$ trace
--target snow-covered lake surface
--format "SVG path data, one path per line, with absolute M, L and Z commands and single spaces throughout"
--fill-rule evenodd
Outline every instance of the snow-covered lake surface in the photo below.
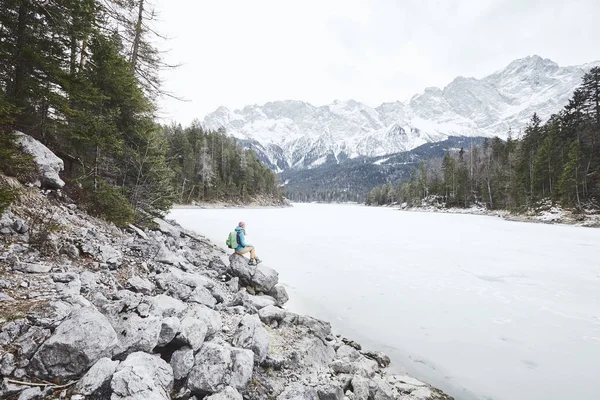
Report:
M 403 212 L 390 209 L 345 205 L 295 204 L 293 208 L 277 209 L 175 209 L 170 216 L 186 228 L 194 230 L 223 245 L 228 233 L 241 220 L 246 221 L 248 242 L 256 245 L 258 254 L 265 264 L 279 271 L 280 281 L 290 288 L 291 298 L 288 308 L 331 321 L 336 331 L 360 342 L 366 347 L 381 350 L 390 355 L 395 366 L 452 394 L 459 399 L 529 400 L 600 400 L 600 229 L 513 222 L 482 216 Z

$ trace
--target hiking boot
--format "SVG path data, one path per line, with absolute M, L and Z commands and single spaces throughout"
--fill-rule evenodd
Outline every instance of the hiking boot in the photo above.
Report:
M 255 258 L 255 262 L 257 266 L 259 264 L 263 261 L 258 258 Z
M 257 263 L 255 259 L 250 259 L 248 263 L 248 265 L 253 265 L 251 266 L 257 265 Z

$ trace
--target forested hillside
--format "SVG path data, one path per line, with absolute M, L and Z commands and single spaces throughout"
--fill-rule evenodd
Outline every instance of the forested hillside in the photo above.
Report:
M 0 0 L 0 123 L 2 128 L 0 172 L 24 179 L 30 164 L 20 154 L 12 132 L 21 131 L 38 139 L 65 161 L 66 193 L 87 205 L 89 210 L 120 224 L 143 217 L 146 213 L 169 209 L 173 201 L 248 199 L 259 194 L 278 196 L 274 175 L 256 162 L 256 157 L 220 134 L 201 130 L 195 126 L 185 129 L 160 126 L 156 121 L 157 99 L 165 94 L 161 87 L 160 70 L 171 67 L 163 62 L 155 44 L 160 38 L 154 25 L 155 13 L 147 0 L 75 0 L 53 1 L 29 0 Z M 0 189 L 0 206 L 7 204 L 15 194 L 5 187 Z
M 400 182 L 394 188 L 390 183 L 375 188 L 369 193 L 367 204 L 409 203 L 407 205 L 419 205 L 423 199 L 439 202 L 447 206 L 467 207 L 473 204 L 484 204 L 491 209 L 521 210 L 533 206 L 539 201 L 549 199 L 566 207 L 581 209 L 585 207 L 598 208 L 600 203 L 600 68 L 596 67 L 584 76 L 581 86 L 576 90 L 568 105 L 559 113 L 553 116 L 544 124 L 537 115 L 533 116 L 521 139 L 503 141 L 497 138 L 485 141 L 482 146 L 462 149 L 454 154 L 448 153 L 442 158 L 421 162 L 418 169 L 413 170 L 408 181 Z

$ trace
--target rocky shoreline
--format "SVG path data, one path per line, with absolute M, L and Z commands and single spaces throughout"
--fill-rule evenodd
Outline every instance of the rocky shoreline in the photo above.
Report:
M 450 399 L 447 395 L 409 376 L 388 372 L 389 358 L 383 354 L 364 350 L 356 343 L 333 333 L 329 323 L 288 311 L 283 306 L 287 300 L 286 288 L 278 284 L 278 272 L 266 267 L 249 267 L 246 259 L 236 255 L 230 256 L 203 237 L 161 219 L 155 219 L 155 229 L 144 229 L 131 225 L 125 231 L 85 213 L 57 190 L 45 191 L 35 188 L 22 188 L 22 197 L 0 220 L 0 372 L 3 376 L 0 397 L 23 400 L 38 399 L 282 399 L 384 400 L 389 399 Z
M 456 208 L 457 207 L 448 208 L 440 206 L 432 205 L 412 207 L 392 206 L 391 207 L 401 211 L 414 212 L 432 212 L 456 214 L 481 215 L 503 218 L 508 221 L 554 224 L 569 225 L 585 227 L 600 227 L 600 211 L 595 209 L 587 209 L 579 213 L 572 210 L 567 210 L 548 203 L 522 213 L 514 213 L 504 210 L 489 210 L 484 207 Z

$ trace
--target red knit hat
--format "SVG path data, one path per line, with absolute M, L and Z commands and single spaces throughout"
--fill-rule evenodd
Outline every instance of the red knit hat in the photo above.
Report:
M 245 223 L 242 221 L 240 222 L 239 222 L 238 226 L 244 228 L 245 227 Z

